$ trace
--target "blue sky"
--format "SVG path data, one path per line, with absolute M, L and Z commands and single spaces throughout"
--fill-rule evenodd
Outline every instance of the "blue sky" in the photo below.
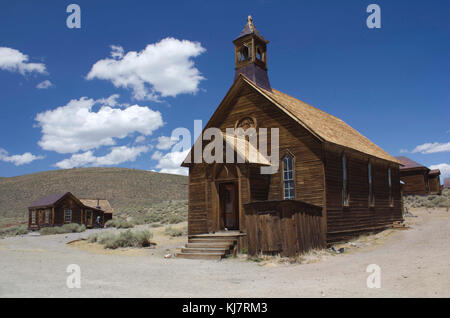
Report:
M 270 43 L 268 49 L 269 76 L 272 86 L 340 118 L 393 155 L 404 155 L 427 166 L 438 165 L 449 174 L 450 128 L 450 26 L 448 1 L 157 1 L 18 1 L 2 2 L 0 13 L 0 175 L 5 177 L 74 166 L 114 166 L 171 172 L 180 172 L 175 167 L 180 155 L 171 151 L 167 136 L 177 127 L 193 128 L 194 119 L 208 120 L 232 83 L 234 72 L 234 51 L 232 40 L 241 32 L 248 14 L 252 15 L 257 28 Z M 366 7 L 373 2 L 381 7 L 381 29 L 369 29 L 366 25 Z M 66 7 L 73 2 L 81 7 L 81 29 L 68 29 Z M 172 79 L 159 73 L 174 68 L 175 75 Z M 86 114 L 90 124 L 86 126 L 79 122 L 81 114 Z M 108 102 L 101 100 L 113 96 Z M 138 52 L 138 59 L 131 51 Z

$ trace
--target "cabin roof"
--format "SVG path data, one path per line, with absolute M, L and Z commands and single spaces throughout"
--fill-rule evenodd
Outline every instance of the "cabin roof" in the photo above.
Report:
M 434 169 L 429 171 L 429 175 L 435 175 L 439 176 L 441 174 L 439 169 Z
M 406 157 L 402 156 L 397 156 L 396 159 L 404 166 L 399 168 L 402 170 L 411 169 L 424 169 L 429 170 L 427 167 L 412 160 Z
M 80 198 L 79 200 L 81 201 L 84 206 L 89 207 L 94 209 L 98 209 L 103 211 L 107 213 L 114 213 L 114 211 L 110 204 L 108 200 L 104 199 L 94 199 Z
M 54 194 L 43 197 L 32 203 L 29 207 L 30 208 L 48 206 L 50 206 L 54 204 L 62 198 L 67 194 L 70 192 L 66 192 L 64 193 Z

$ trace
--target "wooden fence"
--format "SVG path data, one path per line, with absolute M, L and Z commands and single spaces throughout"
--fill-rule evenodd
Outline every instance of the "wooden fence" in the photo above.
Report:
M 263 201 L 244 204 L 247 225 L 246 226 L 248 241 L 248 251 L 249 255 L 266 254 L 286 256 L 294 256 L 308 251 L 314 248 L 322 248 L 326 247 L 326 243 L 325 230 L 322 221 L 322 209 L 321 207 L 294 200 L 284 200 L 282 201 Z

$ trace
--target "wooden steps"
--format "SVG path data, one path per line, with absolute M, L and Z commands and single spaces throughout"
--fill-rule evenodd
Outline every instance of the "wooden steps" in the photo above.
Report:
M 237 243 L 238 238 L 241 234 L 234 232 L 230 233 L 204 234 L 189 236 L 188 242 L 185 247 L 181 249 L 181 252 L 176 254 L 176 257 L 190 259 L 204 259 L 219 260 L 228 255 L 232 254 Z

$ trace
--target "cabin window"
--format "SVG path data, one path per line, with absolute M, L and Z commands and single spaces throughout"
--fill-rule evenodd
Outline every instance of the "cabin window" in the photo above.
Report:
M 36 224 L 36 212 L 37 211 L 33 210 L 31 212 L 31 222 L 32 224 Z
M 342 187 L 343 191 L 343 205 L 348 207 L 349 203 L 348 182 L 347 162 L 346 157 L 345 155 L 344 155 L 342 155 L 342 174 L 343 172 L 342 179 L 343 183 Z
M 65 223 L 70 223 L 72 220 L 72 210 L 70 209 L 65 209 L 64 212 L 64 217 Z
M 374 205 L 374 201 L 373 184 L 372 167 L 371 163 L 369 161 L 368 166 L 368 177 L 369 195 L 369 206 L 373 206 Z
M 284 199 L 287 200 L 293 200 L 295 196 L 294 193 L 294 186 L 293 165 L 293 159 L 290 155 L 286 155 L 283 159 L 283 175 L 284 195 Z
M 391 168 L 388 168 L 387 172 L 388 174 L 388 179 L 389 195 L 389 203 L 391 207 L 393 206 L 393 202 L 392 189 L 392 183 L 391 172 Z
M 48 208 L 45 212 L 45 222 L 46 224 L 50 224 L 50 218 L 51 210 L 49 209 Z

